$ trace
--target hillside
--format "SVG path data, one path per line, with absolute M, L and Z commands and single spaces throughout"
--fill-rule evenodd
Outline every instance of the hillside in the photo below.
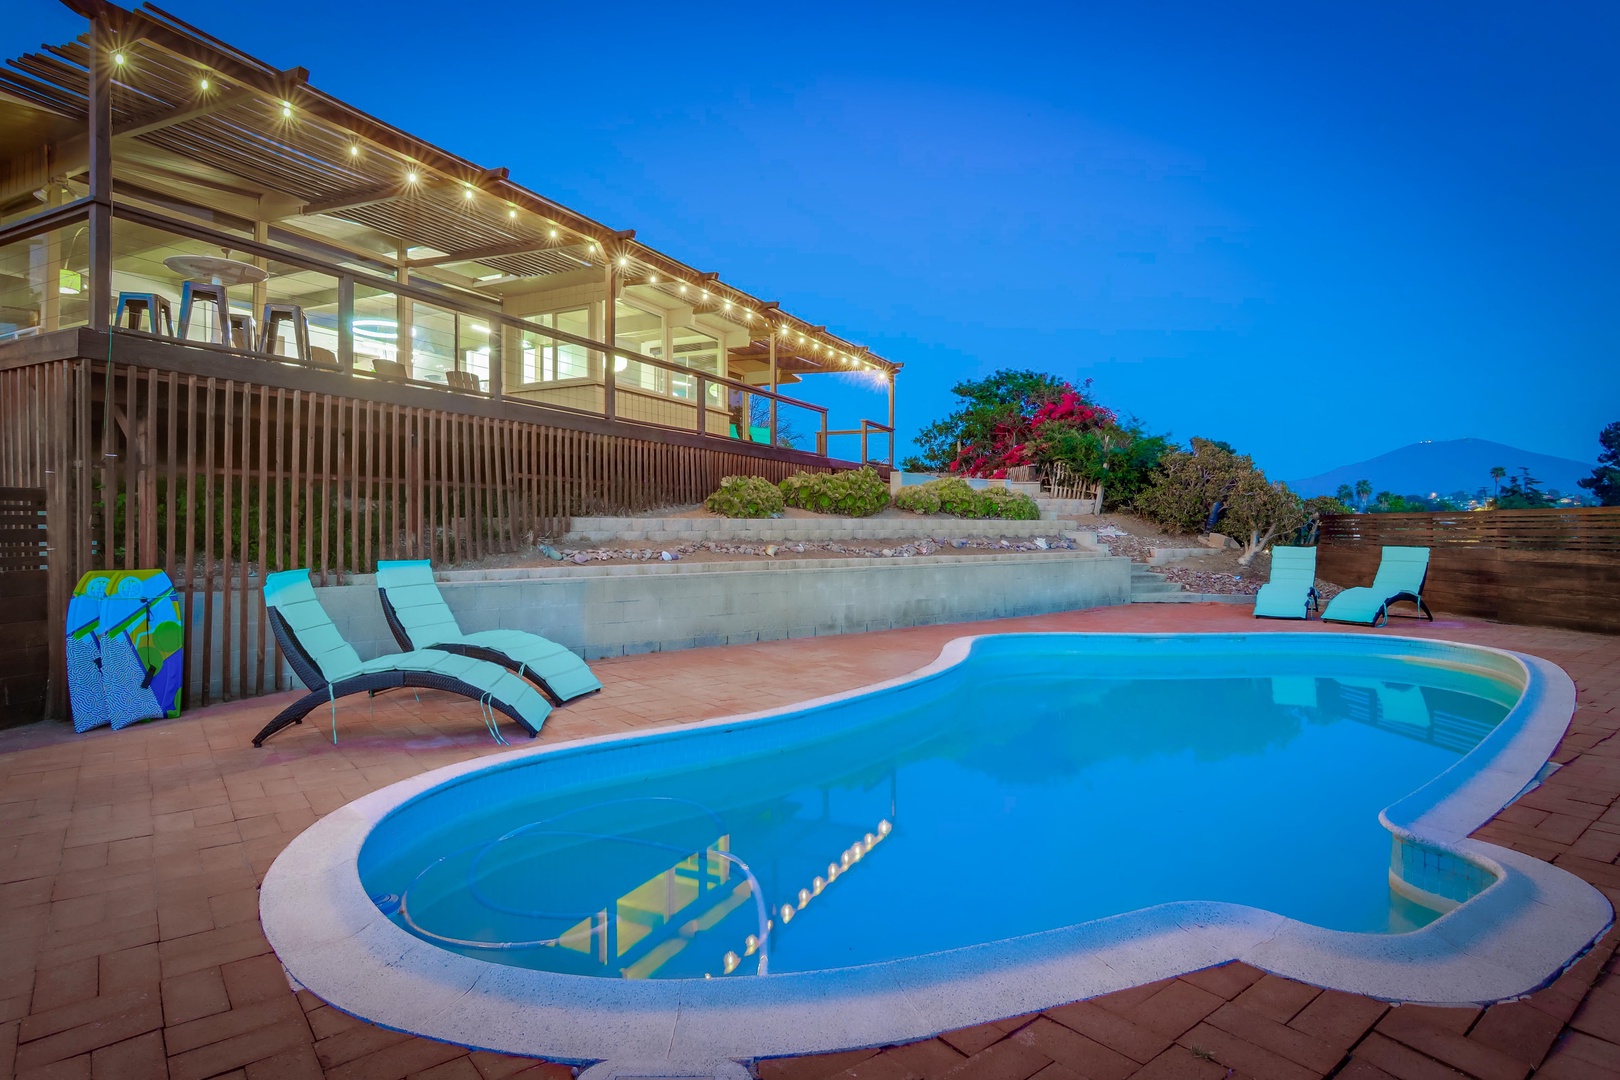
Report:
M 1459 490 L 1472 493 L 1481 487 L 1491 488 L 1490 468 L 1499 464 L 1515 476 L 1521 467 L 1529 467 L 1531 476 L 1541 481 L 1542 490 L 1556 489 L 1567 494 L 1585 494 L 1576 481 L 1590 474 L 1594 466 L 1569 459 L 1531 452 L 1487 440 L 1469 439 L 1415 443 L 1368 460 L 1288 483 L 1290 488 L 1305 497 L 1333 494 L 1341 484 L 1353 484 L 1359 479 L 1369 480 L 1375 492 L 1388 491 L 1397 494 L 1447 494 Z

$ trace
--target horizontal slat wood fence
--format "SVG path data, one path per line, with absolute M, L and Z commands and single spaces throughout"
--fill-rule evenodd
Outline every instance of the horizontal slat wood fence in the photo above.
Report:
M 1573 551 L 1620 554 L 1620 508 L 1596 507 L 1588 508 L 1477 511 L 1472 512 L 1335 515 L 1324 518 L 1321 535 L 1324 542 L 1437 547 L 1442 546 L 1480 546 L 1504 550 Z
M 531 549 L 540 537 L 562 535 L 572 515 L 619 514 L 703 499 L 726 474 L 747 473 L 779 480 L 803 467 L 757 455 L 444 411 L 98 361 L 72 359 L 0 371 L 0 481 L 42 486 L 53 525 L 50 593 L 56 639 L 72 584 L 87 570 L 161 567 L 185 598 L 188 706 L 282 690 L 284 675 L 262 604 L 262 574 L 307 566 L 318 584 L 336 583 L 342 574 L 373 572 L 378 559 L 428 559 L 445 566 Z M 60 715 L 65 697 L 53 682 L 53 709 Z
M 1524 624 L 1620 633 L 1620 507 L 1435 513 L 1343 515 L 1324 518 L 1319 541 L 1318 572 L 1324 579 L 1343 586 L 1371 584 L 1384 545 L 1428 547 L 1431 553 L 1425 598 L 1434 610 Z
M 37 571 L 46 569 L 46 502 L 44 488 L 24 488 L 0 487 L 0 573 L 20 571 Z

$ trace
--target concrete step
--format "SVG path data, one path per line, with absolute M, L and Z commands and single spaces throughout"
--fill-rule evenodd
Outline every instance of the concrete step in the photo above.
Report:
M 1254 601 L 1253 595 L 1239 594 L 1210 594 L 1186 592 L 1147 593 L 1139 594 L 1133 591 L 1131 603 L 1227 603 L 1237 605 L 1252 605 Z

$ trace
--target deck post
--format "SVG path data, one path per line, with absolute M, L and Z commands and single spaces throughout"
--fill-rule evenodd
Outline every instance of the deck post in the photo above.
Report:
M 111 92 L 114 41 L 111 29 L 104 17 L 90 19 L 88 119 L 89 195 L 93 201 L 89 214 L 89 277 L 87 295 L 90 304 L 89 325 L 92 330 L 107 331 L 110 324 L 112 297 L 111 269 L 112 263 L 111 213 L 112 175 Z
M 608 348 L 603 361 L 603 383 L 604 389 L 603 416 L 610 421 L 616 419 L 616 368 L 617 364 L 616 321 L 617 277 L 614 267 L 614 253 L 604 246 L 605 268 L 605 294 L 602 337 Z
M 891 469 L 894 467 L 895 451 L 895 372 L 891 370 L 887 373 L 888 409 L 889 444 L 888 463 Z
M 408 378 L 415 378 L 412 357 L 414 310 L 411 298 L 396 292 L 396 358 L 404 367 Z M 396 282 L 408 285 L 410 276 L 408 261 L 408 241 L 399 238 L 396 242 L 397 259 L 396 264 Z
M 777 332 L 773 327 L 769 336 L 769 375 L 770 389 L 773 395 L 770 401 L 769 412 L 769 439 L 772 446 L 778 445 L 778 403 L 774 395 L 779 392 L 778 381 Z
M 354 367 L 354 278 L 346 274 L 339 277 L 338 286 L 338 344 L 337 357 L 340 369 L 346 374 L 352 374 Z

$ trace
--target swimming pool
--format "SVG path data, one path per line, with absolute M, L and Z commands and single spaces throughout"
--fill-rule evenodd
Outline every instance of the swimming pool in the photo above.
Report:
M 1525 991 L 1556 972 L 1607 925 L 1607 902 L 1572 875 L 1463 837 L 1532 781 L 1573 712 L 1567 677 L 1546 662 L 1476 647 L 1354 635 L 1257 635 L 1011 635 L 955 641 L 934 665 L 894 682 L 778 712 L 466 763 L 383 790 L 324 819 L 291 846 L 264 883 L 266 932 L 293 974 L 332 1003 L 388 1025 L 479 1046 L 585 1060 L 632 1048 L 748 1056 L 894 1042 L 1237 958 L 1315 982 L 1410 1000 L 1483 1000 Z M 530 1015 L 528 1025 L 495 1018 L 495 1004 Z

